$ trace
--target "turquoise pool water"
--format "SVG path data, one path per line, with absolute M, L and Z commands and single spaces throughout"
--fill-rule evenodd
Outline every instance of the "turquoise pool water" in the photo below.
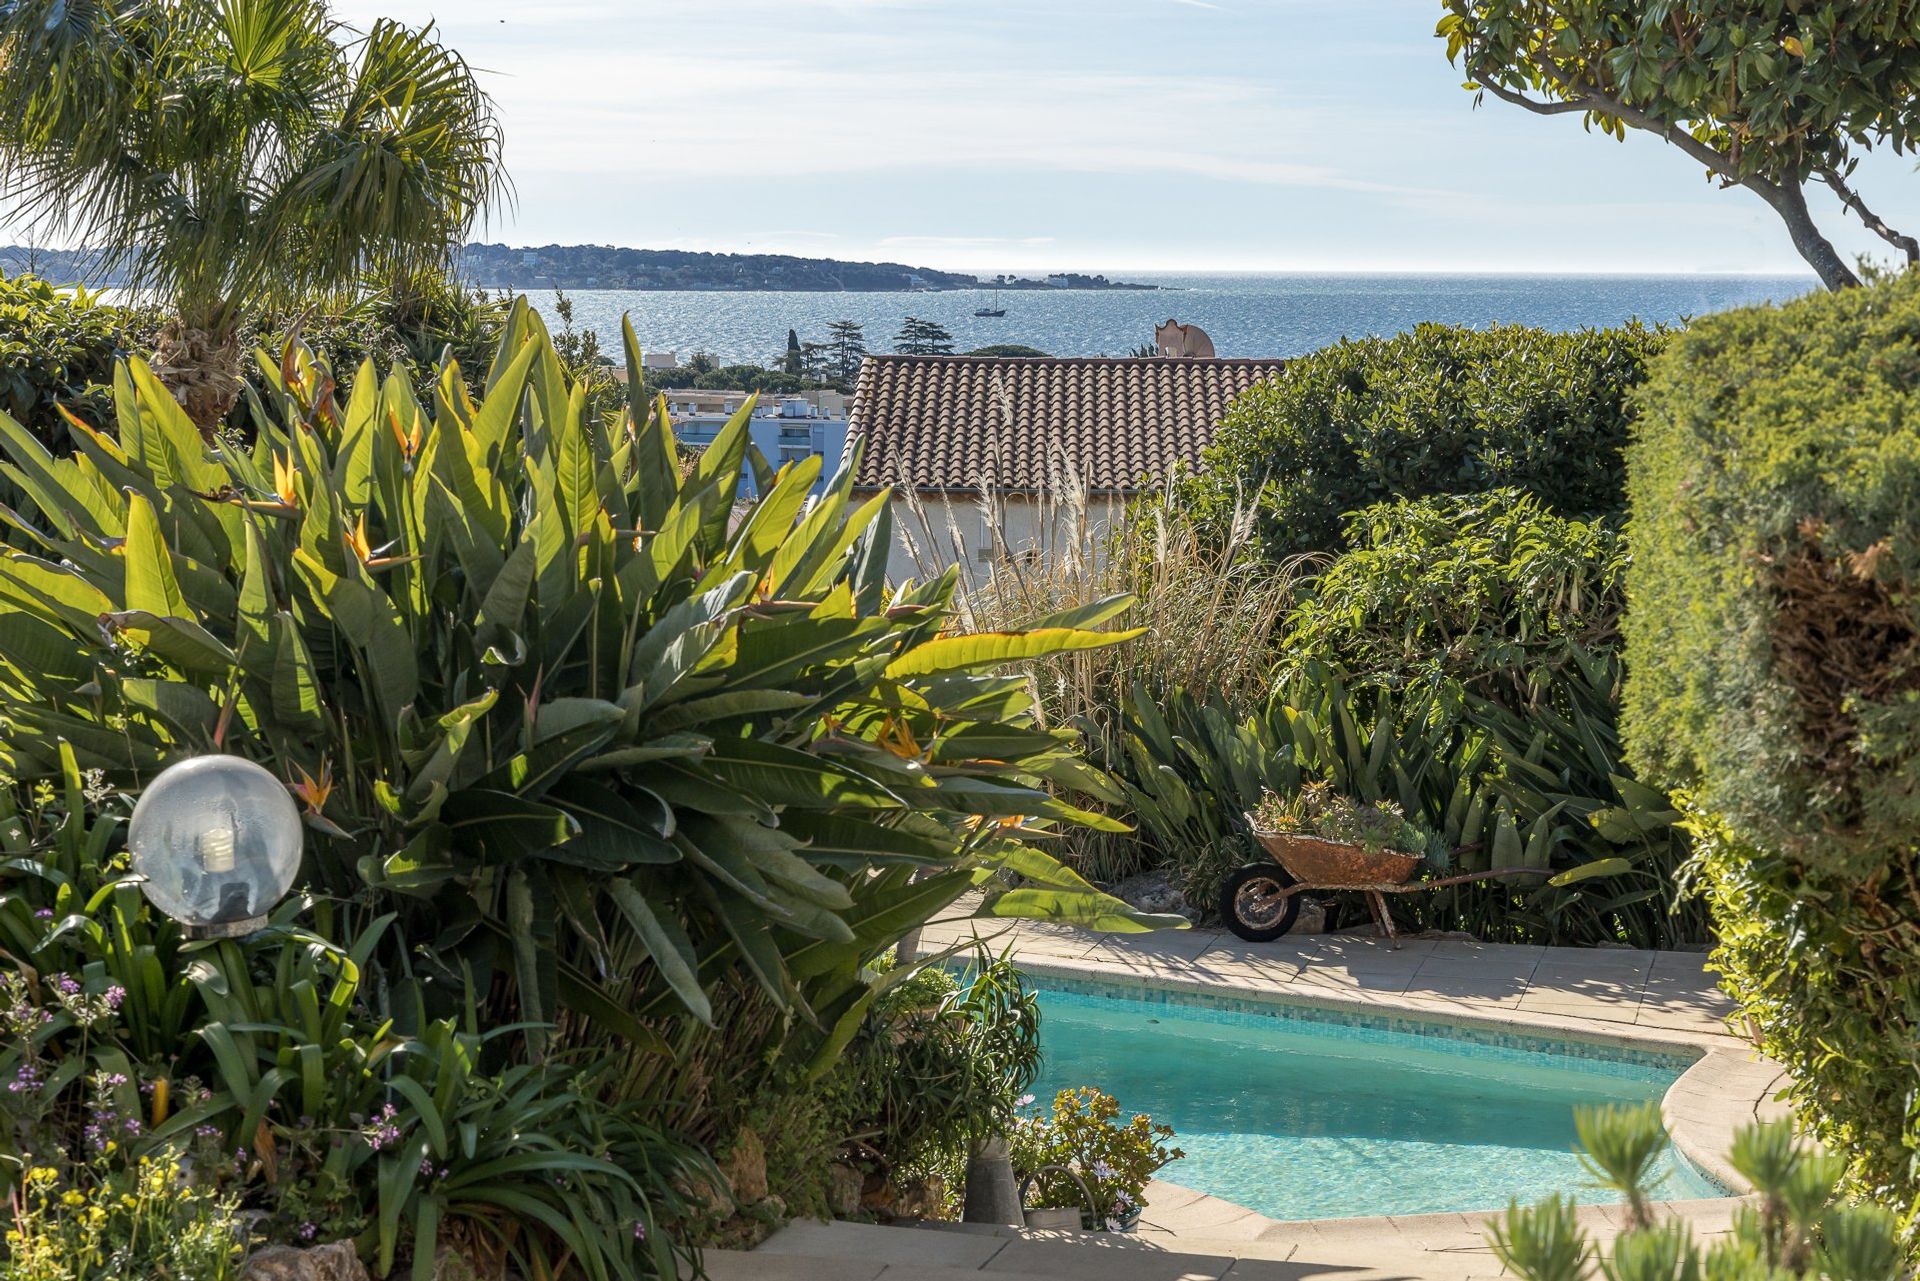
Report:
M 1077 984 L 1079 990 L 1041 989 L 1044 1069 L 1034 1093 L 1044 1108 L 1058 1089 L 1093 1084 L 1116 1097 L 1127 1112 L 1145 1111 L 1174 1128 L 1185 1156 L 1161 1176 L 1282 1220 L 1486 1210 L 1562 1190 L 1590 1202 L 1613 1199 L 1593 1187 L 1575 1154 L 1574 1105 L 1658 1099 L 1687 1064 L 1678 1058 L 1465 1029 L 1437 1033 L 1403 1021 L 1223 1002 L 1188 1004 L 1175 992 L 1144 999 Z M 1724 1192 L 1671 1153 L 1663 1165 L 1661 1195 L 1674 1198 L 1721 1196 Z

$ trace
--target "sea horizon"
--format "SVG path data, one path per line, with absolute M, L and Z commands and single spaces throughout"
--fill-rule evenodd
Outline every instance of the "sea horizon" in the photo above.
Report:
M 784 351 L 789 328 L 803 341 L 826 342 L 828 324 L 848 318 L 864 325 L 866 346 L 873 352 L 891 351 L 893 335 L 908 316 L 939 323 L 953 335 L 955 352 L 1015 343 L 1058 356 L 1119 356 L 1152 341 L 1154 326 L 1170 317 L 1206 330 L 1221 357 L 1294 357 L 1344 338 L 1391 335 L 1425 322 L 1480 326 L 1515 322 L 1560 331 L 1627 323 L 1668 324 L 1735 307 L 1787 300 L 1820 287 L 1811 273 L 1235 272 L 1134 272 L 1111 277 L 1162 286 L 1153 290 L 1065 289 L 997 291 L 990 287 L 930 291 L 564 290 L 573 306 L 575 328 L 597 330 L 605 350 L 617 352 L 621 315 L 629 316 L 644 351 L 674 353 L 682 363 L 701 350 L 723 363 L 765 364 Z M 552 322 L 552 289 L 521 289 Z M 1004 317 L 976 316 L 980 309 L 1005 309 Z

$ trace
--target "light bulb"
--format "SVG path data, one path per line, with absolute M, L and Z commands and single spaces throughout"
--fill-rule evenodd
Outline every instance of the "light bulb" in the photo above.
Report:
M 199 852 L 202 871 L 211 874 L 233 872 L 235 865 L 235 834 L 230 828 L 220 827 L 204 831 L 199 838 Z

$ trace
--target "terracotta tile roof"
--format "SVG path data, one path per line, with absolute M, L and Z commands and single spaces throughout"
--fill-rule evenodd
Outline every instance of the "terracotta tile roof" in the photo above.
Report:
M 849 443 L 866 442 L 854 487 L 868 490 L 905 484 L 929 490 L 970 491 L 986 487 L 1030 491 L 1044 488 L 1066 466 L 1093 492 L 1125 493 L 1164 477 L 1177 462 L 1195 463 L 1234 397 L 1283 368 L 1282 359 L 1075 358 L 1055 359 L 878 355 L 865 359 L 849 418 Z

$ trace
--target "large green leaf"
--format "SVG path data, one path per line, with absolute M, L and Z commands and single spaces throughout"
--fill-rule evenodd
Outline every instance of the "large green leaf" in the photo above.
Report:
M 712 1004 L 697 978 L 697 962 L 692 945 L 678 925 L 663 923 L 674 921 L 673 915 L 656 914 L 644 895 L 630 880 L 615 878 L 608 882 L 608 891 L 619 911 L 633 926 L 662 977 L 690 1012 L 703 1023 L 713 1024 Z
M 989 894 L 975 914 L 982 917 L 1035 919 L 1069 923 L 1105 932 L 1145 932 L 1154 930 L 1189 928 L 1189 921 L 1177 915 L 1144 913 L 1131 908 L 1124 902 L 1104 893 L 1043 888 L 1023 888 Z
M 165 617 L 193 618 L 174 572 L 172 558 L 155 511 L 145 497 L 137 494 L 130 498 L 126 539 L 123 549 L 126 566 L 127 609 Z
M 1144 628 L 1111 633 L 1061 627 L 1022 632 L 980 632 L 938 637 L 906 651 L 887 666 L 885 675 L 893 679 L 946 673 L 1054 656 L 1062 653 L 1106 647 L 1144 635 Z

